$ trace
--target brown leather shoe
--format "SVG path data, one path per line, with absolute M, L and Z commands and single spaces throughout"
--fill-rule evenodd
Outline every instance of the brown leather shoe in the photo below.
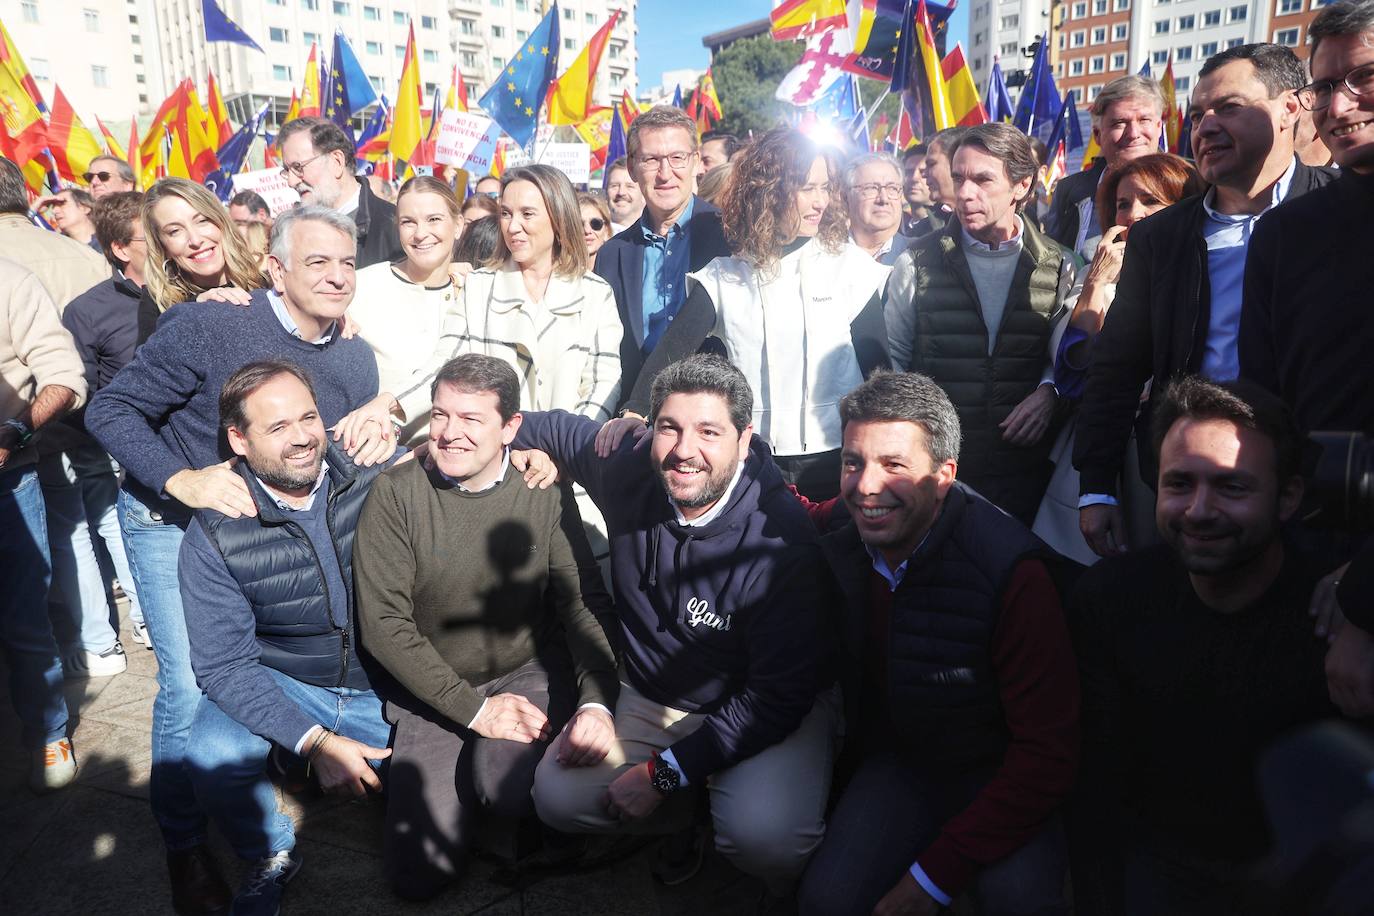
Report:
M 179 916 L 214 916 L 227 912 L 232 902 L 232 895 L 207 848 L 203 845 L 198 845 L 185 850 L 169 851 L 167 859 L 172 891 L 173 908 Z

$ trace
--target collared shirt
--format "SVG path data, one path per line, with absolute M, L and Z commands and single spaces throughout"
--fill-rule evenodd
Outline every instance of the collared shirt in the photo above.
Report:
M 498 475 L 489 483 L 479 488 L 473 489 L 468 487 L 462 482 L 450 477 L 441 471 L 438 472 L 442 478 L 464 492 L 469 493 L 480 493 L 494 488 L 503 480 L 510 466 L 510 449 L 507 445 L 503 450 L 502 461 Z
M 651 352 L 685 301 L 685 285 L 690 259 L 690 224 L 695 204 L 695 196 L 688 199 L 686 208 L 665 236 L 658 236 L 649 225 L 649 212 L 645 210 L 641 219 L 641 231 L 646 242 L 642 257 L 642 326 L 641 349 L 646 354 Z
M 1206 216 L 1203 233 L 1208 252 L 1208 276 L 1210 291 L 1209 321 L 1204 354 L 1200 368 L 1202 375 L 1215 381 L 1230 381 L 1239 377 L 1238 335 L 1243 293 L 1243 278 L 1247 249 L 1256 221 L 1286 197 L 1296 166 L 1296 157 L 1271 190 L 1271 200 L 1260 214 L 1223 214 L 1214 209 L 1216 189 L 1209 190 L 1202 201 Z
M 358 178 L 359 186 L 348 200 L 341 202 L 336 208 L 339 213 L 346 215 L 351 215 L 355 214 L 359 207 L 361 194 L 361 183 L 367 178 Z
M 267 294 L 268 300 L 276 317 L 286 331 L 294 337 L 303 340 L 299 327 L 288 311 L 282 298 L 274 291 L 269 290 Z M 329 343 L 332 339 L 334 331 L 334 322 L 329 328 L 319 339 L 309 342 L 315 345 L 320 346 Z
M 674 512 L 678 524 L 684 527 L 702 527 L 711 523 L 725 510 L 736 486 L 741 478 L 745 462 L 740 460 L 725 492 L 706 512 L 694 519 L 689 520 L 684 517 L 676 504 L 669 500 Z
M 864 542 L 864 547 L 872 562 L 874 570 L 888 583 L 890 591 L 895 591 L 903 580 L 911 559 L 929 537 L 929 531 L 907 558 L 894 569 L 890 567 L 886 559 L 880 551 Z
M 255 475 L 255 479 L 263 489 L 273 500 L 277 507 L 285 511 L 298 512 L 309 511 L 312 507 L 317 495 L 328 477 L 328 466 L 322 462 L 319 476 L 302 505 L 297 506 L 289 503 L 259 477 Z

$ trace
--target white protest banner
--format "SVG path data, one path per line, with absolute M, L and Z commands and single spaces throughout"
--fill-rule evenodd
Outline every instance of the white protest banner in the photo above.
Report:
M 272 168 L 233 174 L 232 184 L 235 191 L 252 191 L 262 196 L 268 205 L 271 214 L 274 218 L 283 211 L 291 208 L 299 202 L 299 196 L 288 184 L 280 169 Z
M 490 170 L 497 140 L 502 132 L 491 118 L 482 115 L 458 112 L 451 109 L 444 109 L 439 132 L 436 138 L 435 159 L 438 163 L 460 167 L 479 175 L 485 174 Z
M 591 149 L 588 144 L 577 142 L 552 142 L 543 147 L 539 152 L 538 161 L 558 169 L 564 173 L 573 184 L 587 184 L 590 179 L 590 169 Z

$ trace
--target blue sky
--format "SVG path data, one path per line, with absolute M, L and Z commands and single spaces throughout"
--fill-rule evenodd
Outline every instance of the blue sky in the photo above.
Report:
M 662 71 L 685 68 L 704 69 L 709 62 L 709 54 L 701 42 L 702 36 L 767 16 L 773 6 L 767 0 L 640 0 L 637 7 L 639 70 L 640 87 L 658 86 Z M 963 0 L 956 8 L 951 24 L 949 47 L 956 41 L 967 41 L 968 0 Z

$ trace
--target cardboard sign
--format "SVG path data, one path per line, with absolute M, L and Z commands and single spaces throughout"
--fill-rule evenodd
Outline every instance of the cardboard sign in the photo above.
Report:
M 234 191 L 253 191 L 262 196 L 268 205 L 271 215 L 275 218 L 278 214 L 295 206 L 300 200 L 299 196 L 288 184 L 280 169 L 272 168 L 240 173 L 231 176 Z
M 436 138 L 435 153 L 436 162 L 465 169 L 475 174 L 484 175 L 490 171 L 497 141 L 501 134 L 501 129 L 492 119 L 482 115 L 457 112 L 451 109 L 445 109 L 441 119 L 439 132 Z
M 537 149 L 536 161 L 552 166 L 563 172 L 574 185 L 588 183 L 590 178 L 591 148 L 588 144 L 577 142 L 553 142 Z

